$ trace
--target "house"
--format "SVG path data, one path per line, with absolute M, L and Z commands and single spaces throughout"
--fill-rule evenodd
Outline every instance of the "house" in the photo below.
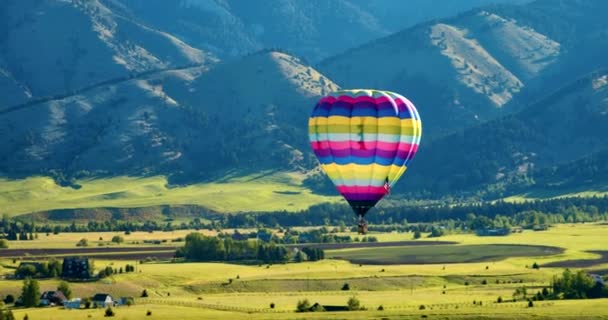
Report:
M 67 299 L 64 294 L 60 291 L 46 291 L 44 292 L 43 292 L 40 298 L 40 305 L 43 306 L 63 305 Z
M 84 257 L 66 257 L 63 261 L 62 272 L 61 276 L 64 278 L 73 279 L 86 279 L 90 278 L 91 271 L 89 262 L 88 258 Z
M 589 274 L 589 275 L 593 280 L 596 283 L 598 283 L 602 285 L 606 285 L 605 284 L 604 280 L 602 276 L 598 274 Z
M 93 306 L 106 308 L 105 307 L 115 306 L 114 305 L 114 301 L 110 294 L 102 293 L 98 293 L 93 296 L 92 301 Z
M 63 305 L 65 309 L 79 309 L 81 305 L 82 301 L 81 298 L 74 298 L 74 299 L 67 301 L 65 301 Z

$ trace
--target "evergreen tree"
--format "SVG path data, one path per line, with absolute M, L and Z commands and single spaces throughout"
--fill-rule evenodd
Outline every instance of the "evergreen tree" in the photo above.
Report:
M 34 307 L 39 305 L 40 301 L 40 289 L 38 281 L 30 278 L 26 278 L 23 285 L 22 292 L 22 302 L 25 307 Z

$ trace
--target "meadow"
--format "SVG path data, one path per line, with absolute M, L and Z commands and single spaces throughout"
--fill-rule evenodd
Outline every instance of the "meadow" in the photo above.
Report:
M 57 185 L 54 180 L 48 177 L 31 177 L 19 180 L 0 178 L 0 214 L 17 215 L 27 213 L 58 209 L 113 207 L 122 208 L 133 208 L 166 205 L 198 205 L 213 211 L 223 212 L 254 211 L 276 211 L 280 210 L 295 211 L 307 208 L 314 204 L 339 201 L 339 197 L 318 196 L 300 184 L 304 176 L 294 173 L 262 173 L 257 175 L 229 176 L 223 180 L 182 186 L 169 186 L 165 176 L 131 177 L 125 176 L 79 180 L 75 181 L 81 188 L 64 187 Z
M 550 319 L 558 315 L 565 319 L 577 319 L 582 316 L 608 317 L 608 299 L 537 301 L 531 309 L 525 301 L 496 303 L 498 296 L 508 301 L 517 287 L 526 286 L 531 295 L 548 284 L 552 276 L 563 271 L 561 267 L 544 267 L 547 263 L 566 260 L 597 259 L 600 254 L 588 252 L 608 248 L 608 225 L 596 224 L 562 224 L 540 232 L 526 231 L 502 237 L 480 237 L 470 234 L 453 234 L 438 238 L 437 241 L 454 241 L 456 244 L 326 250 L 327 257 L 336 257 L 363 251 L 368 259 L 374 259 L 374 252 L 381 263 L 356 263 L 334 258 L 315 262 L 248 265 L 217 263 L 177 263 L 95 259 L 95 267 L 99 269 L 109 266 L 119 268 L 128 263 L 136 265 L 136 272 L 119 274 L 92 283 L 70 283 L 76 296 L 90 296 L 97 292 L 108 292 L 116 296 L 132 296 L 137 298 L 135 307 L 116 307 L 117 319 L 150 319 L 145 314 L 149 309 L 155 318 L 163 318 L 174 310 L 184 319 L 215 319 L 219 318 L 266 319 L 318 318 L 333 319 L 418 319 L 423 316 L 442 319 Z M 103 317 L 103 309 L 70 311 L 57 308 L 15 310 L 18 319 L 27 313 L 30 319 L 94 319 Z M 344 305 L 351 296 L 356 296 L 368 310 L 333 313 L 328 312 L 299 314 L 294 312 L 297 301 L 304 299 L 324 305 Z M 66 246 L 86 234 L 52 234 L 31 242 L 40 245 L 45 242 L 56 247 Z M 170 238 L 183 235 L 189 231 L 132 233 L 128 239 L 145 239 L 149 237 Z M 22 283 L 18 280 L 0 280 L 0 295 L 18 294 Z M 412 240 L 412 233 L 375 233 L 380 242 Z M 384 259 L 390 258 L 393 253 L 400 257 L 422 256 L 431 259 L 424 264 L 414 264 L 406 260 L 388 263 Z M 608 273 L 608 262 L 599 260 L 586 268 L 591 272 Z M 20 262 L 4 259 L 0 261 L 3 274 L 10 274 Z M 40 280 L 42 290 L 55 289 L 58 280 Z M 479 261 L 479 254 L 500 253 L 489 261 Z M 450 254 L 459 257 L 459 261 L 436 263 Z M 523 244 L 556 247 L 564 250 L 557 251 Z M 94 237 L 110 238 L 113 233 L 95 233 Z M 145 288 L 149 294 L 149 298 L 138 298 Z M 531 267 L 534 262 L 540 264 L 540 270 Z M 349 290 L 342 290 L 345 283 L 349 285 Z M 470 250 L 481 246 L 486 250 Z M 384 311 L 377 310 L 382 305 Z

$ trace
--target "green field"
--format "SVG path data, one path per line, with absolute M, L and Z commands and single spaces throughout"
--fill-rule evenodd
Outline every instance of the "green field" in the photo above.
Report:
M 295 173 L 263 174 L 229 178 L 223 181 L 195 184 L 182 187 L 168 187 L 166 177 L 159 176 L 140 178 L 123 176 L 119 177 L 79 180 L 75 182 L 83 187 L 79 189 L 58 186 L 50 177 L 33 177 L 21 180 L 0 179 L 0 214 L 14 215 L 56 209 L 92 208 L 109 207 L 130 208 L 147 207 L 161 205 L 198 205 L 218 212 L 259 211 L 271 211 L 280 210 L 295 211 L 304 209 L 314 204 L 339 201 L 339 197 L 328 197 L 312 194 L 310 190 L 301 186 L 302 176 Z
M 533 257 L 554 255 L 562 252 L 559 248 L 527 245 L 516 245 L 494 244 L 492 245 L 445 245 L 398 247 L 370 248 L 337 250 L 331 251 L 328 255 L 329 258 L 344 259 L 353 263 L 372 264 L 424 264 L 480 262 L 501 260 L 510 257 L 522 257 L 531 256 Z
M 137 306 L 116 308 L 117 319 L 134 319 L 171 318 L 177 311 L 183 319 L 294 319 L 324 318 L 329 319 L 419 319 L 424 315 L 430 318 L 452 319 L 551 319 L 558 316 L 564 319 L 580 319 L 581 315 L 608 318 L 608 300 L 548 301 L 536 302 L 534 308 L 528 308 L 525 302 L 495 304 L 497 297 L 510 299 L 516 287 L 525 286 L 532 293 L 547 285 L 553 276 L 564 269 L 543 267 L 543 263 L 566 260 L 593 259 L 600 256 L 587 251 L 605 249 L 608 245 L 608 226 L 597 224 L 563 224 L 541 232 L 526 231 L 503 237 L 480 237 L 470 234 L 447 235 L 437 240 L 459 242 L 453 245 L 386 247 L 367 249 L 347 249 L 326 251 L 327 257 L 364 252 L 367 259 L 376 259 L 384 264 L 377 265 L 352 263 L 346 260 L 334 259 L 312 262 L 268 265 L 245 265 L 218 263 L 137 263 L 137 272 L 117 275 L 91 283 L 71 283 L 72 289 L 77 296 L 90 296 L 97 292 L 108 292 L 116 296 L 129 296 L 138 297 L 144 288 L 151 295 L 146 299 L 136 299 Z M 297 314 L 293 312 L 297 301 L 305 298 L 326 305 L 344 305 L 351 296 L 356 296 L 368 310 L 354 312 Z M 15 310 L 19 320 L 26 312 L 31 319 L 102 319 L 102 310 L 69 311 L 56 308 Z M 81 237 L 108 239 L 114 233 L 69 234 L 65 233 L 31 241 L 37 246 L 67 247 Z M 126 237 L 130 240 L 181 237 L 189 231 L 173 232 L 133 233 Z M 22 282 L 18 280 L 0 280 L 0 296 L 19 293 Z M 413 264 L 405 260 L 399 264 L 389 261 L 393 254 L 414 255 L 424 258 L 427 264 Z M 379 241 L 411 240 L 411 233 L 375 233 Z M 117 268 L 136 261 L 118 261 L 95 259 L 95 266 L 99 269 L 109 266 Z M 20 261 L 1 260 L 2 274 L 11 274 Z M 531 244 L 564 248 L 562 253 L 548 252 L 542 247 L 516 245 Z M 41 280 L 42 290 L 55 289 L 58 280 Z M 587 270 L 608 270 L 608 263 L 600 261 Z M 450 255 L 460 262 L 454 263 L 437 263 Z M 541 264 L 540 271 L 529 267 L 535 262 Z M 340 290 L 345 282 L 349 284 L 350 291 Z M 493 261 L 477 261 L 491 255 Z M 153 317 L 145 317 L 146 310 L 152 311 Z M 482 307 L 472 302 L 483 301 Z M 376 311 L 381 304 L 385 311 Z M 425 310 L 419 310 L 419 305 L 425 305 Z M 275 306 L 274 310 L 269 307 L 272 302 Z

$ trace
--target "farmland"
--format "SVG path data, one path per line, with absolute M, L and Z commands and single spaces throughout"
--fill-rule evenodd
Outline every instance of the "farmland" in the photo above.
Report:
M 259 319 L 284 319 L 298 317 L 293 311 L 297 302 L 304 299 L 324 305 L 344 305 L 350 297 L 356 296 L 368 311 L 329 313 L 306 313 L 305 318 L 338 318 L 350 319 L 373 318 L 405 319 L 426 317 L 447 319 L 484 318 L 513 318 L 515 314 L 525 318 L 551 318 L 555 316 L 576 319 L 584 307 L 587 316 L 608 316 L 605 299 L 537 301 L 532 309 L 525 301 L 496 303 L 497 298 L 510 299 L 515 289 L 525 285 L 532 294 L 547 285 L 552 276 L 562 271 L 562 267 L 548 267 L 561 261 L 586 261 L 584 267 L 591 271 L 608 270 L 608 264 L 597 251 L 608 246 L 608 239 L 604 235 L 608 226 L 599 224 L 562 224 L 541 232 L 526 231 L 502 237 L 480 237 L 470 234 L 452 234 L 436 239 L 411 241 L 411 233 L 373 233 L 380 241 L 326 248 L 326 256 L 332 258 L 314 262 L 279 264 L 175 263 L 160 261 L 141 262 L 130 256 L 135 252 L 148 250 L 141 241 L 145 239 L 175 239 L 192 231 L 156 232 L 135 232 L 125 236 L 125 243 L 118 245 L 106 244 L 115 233 L 68 233 L 42 235 L 37 240 L 14 242 L 16 247 L 44 247 L 44 243 L 59 250 L 75 249 L 74 242 L 86 236 L 90 241 L 104 243 L 103 250 L 122 257 L 98 255 L 94 258 L 95 268 L 121 268 L 128 263 L 136 265 L 136 272 L 118 274 L 93 282 L 70 284 L 77 296 L 90 296 L 97 292 L 108 292 L 116 296 L 136 296 L 136 306 L 115 308 L 119 319 L 147 319 L 145 314 L 149 309 L 155 317 L 161 317 L 173 309 L 182 311 L 194 319 L 240 318 Z M 53 308 L 16 310 L 17 318 L 27 313 L 30 319 L 80 318 L 101 318 L 104 311 L 95 309 L 74 311 Z M 1 280 L 0 295 L 18 294 L 22 283 L 18 280 Z M 3 275 L 11 274 L 19 262 L 4 258 L 1 262 Z M 169 242 L 153 247 L 150 252 L 167 251 L 182 244 Z M 58 280 L 40 280 L 41 290 L 55 289 Z M 337 257 L 353 260 L 358 254 L 368 261 L 348 261 Z M 145 288 L 149 294 L 149 298 L 138 298 Z M 536 262 L 541 265 L 540 269 L 530 268 Z M 342 290 L 345 283 L 349 285 L 349 290 Z M 381 304 L 384 310 L 376 310 Z

